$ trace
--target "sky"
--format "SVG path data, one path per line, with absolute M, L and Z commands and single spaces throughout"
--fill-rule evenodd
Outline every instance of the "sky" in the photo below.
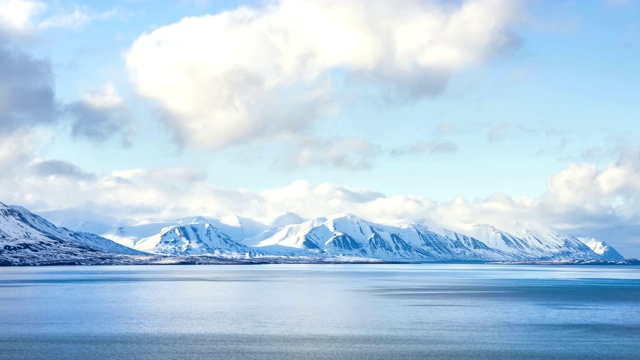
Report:
M 596 237 L 613 245 L 627 257 L 640 257 L 640 43 L 640 1 L 608 1 L 406 0 L 401 3 L 381 0 L 148 1 L 142 0 L 86 2 L 72 1 L 0 0 L 0 201 L 40 212 L 66 209 L 86 217 L 101 216 L 142 220 L 235 214 L 266 219 L 289 210 L 307 218 L 348 211 L 369 220 L 404 218 L 459 230 L 484 222 L 507 229 L 517 223 L 546 225 L 573 235 Z

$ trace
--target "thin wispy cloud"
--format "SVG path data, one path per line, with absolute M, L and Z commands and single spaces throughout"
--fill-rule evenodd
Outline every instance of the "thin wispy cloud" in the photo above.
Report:
M 458 150 L 458 146 L 454 143 L 450 141 L 424 141 L 420 140 L 415 143 L 409 146 L 401 148 L 393 149 L 390 153 L 392 157 L 396 157 L 406 155 L 415 155 L 428 154 L 426 155 L 441 154 L 453 153 Z
M 294 136 L 286 138 L 285 146 L 283 155 L 275 159 L 274 166 L 280 169 L 287 170 L 307 168 L 316 166 L 348 170 L 365 170 L 371 168 L 373 159 L 378 155 L 379 151 L 378 147 L 366 140 L 361 138 L 338 138 L 326 139 L 315 137 Z
M 72 12 L 54 15 L 44 18 L 38 25 L 38 29 L 42 30 L 55 29 L 76 29 L 82 27 L 91 22 L 96 21 L 102 21 L 131 15 L 126 11 L 116 8 L 103 12 L 96 12 L 87 6 L 78 6 L 77 4 Z

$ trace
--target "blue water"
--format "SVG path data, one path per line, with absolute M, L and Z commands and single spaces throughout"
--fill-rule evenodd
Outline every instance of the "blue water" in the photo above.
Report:
M 0 268 L 0 359 L 640 359 L 640 268 L 628 266 L 538 266 L 429 264 L 425 265 L 272 265 L 250 266 L 145 266 Z

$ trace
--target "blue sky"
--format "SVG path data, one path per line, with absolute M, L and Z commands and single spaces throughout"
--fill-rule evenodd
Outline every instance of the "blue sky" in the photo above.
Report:
M 407 1 L 402 8 L 391 2 L 221 1 L 117 1 L 103 2 L 0 0 L 0 74 L 7 79 L 0 87 L 0 130 L 2 134 L 0 201 L 24 205 L 38 211 L 71 208 L 132 218 L 236 214 L 267 217 L 284 210 L 310 217 L 344 210 L 370 218 L 392 217 L 427 218 L 447 227 L 485 221 L 506 227 L 515 222 L 539 222 L 575 234 L 598 236 L 640 257 L 638 178 L 640 174 L 640 104 L 640 3 L 633 1 Z

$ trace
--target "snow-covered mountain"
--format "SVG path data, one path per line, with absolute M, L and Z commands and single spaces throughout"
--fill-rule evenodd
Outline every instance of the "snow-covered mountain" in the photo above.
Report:
M 573 260 L 610 259 L 595 251 L 577 238 L 561 234 L 551 229 L 536 225 L 526 225 L 518 224 L 508 231 L 501 230 L 489 225 L 475 225 L 466 233 L 482 242 L 489 247 L 500 250 L 510 255 L 513 259 L 526 260 Z
M 204 255 L 233 256 L 244 255 L 249 256 L 254 253 L 251 249 L 234 241 L 228 236 L 209 223 L 195 223 L 187 225 L 175 226 L 165 228 L 158 234 L 140 240 L 135 243 L 134 249 L 147 252 L 170 255 Z
M 252 238 L 244 239 L 246 244 L 259 250 L 263 249 L 268 251 L 278 246 L 281 253 L 283 248 L 304 249 L 311 253 L 323 254 L 335 256 L 347 256 L 399 261 L 451 260 L 476 260 L 503 259 L 502 254 L 494 252 L 473 239 L 466 237 L 453 239 L 441 236 L 430 231 L 425 227 L 415 224 L 402 227 L 396 227 L 369 222 L 349 214 L 340 214 L 323 218 L 319 218 L 269 231 Z
M 430 261 L 526 261 L 567 260 L 595 260 L 618 259 L 614 256 L 598 252 L 575 237 L 567 236 L 539 226 L 517 226 L 507 232 L 488 225 L 476 225 L 464 234 L 445 229 L 432 228 L 408 221 L 399 221 L 383 224 L 367 221 L 350 214 L 340 214 L 304 221 L 295 214 L 287 214 L 280 219 L 286 226 L 272 226 L 239 216 L 231 216 L 215 219 L 196 217 L 180 219 L 174 222 L 150 223 L 141 224 L 119 229 L 120 234 L 107 233 L 103 235 L 121 243 L 145 252 L 176 255 L 215 254 L 227 256 L 243 256 L 247 254 L 260 256 L 313 257 L 342 257 L 411 262 Z M 123 238 L 122 233 L 128 234 L 129 238 Z
M 65 212 L 65 223 L 75 223 L 80 228 L 94 227 L 101 230 L 100 236 L 58 227 L 21 207 L 1 205 L 0 210 L 0 259 L 12 259 L 13 263 L 44 256 L 49 258 L 72 259 L 99 254 L 135 254 L 148 253 L 166 256 L 207 256 L 228 259 L 260 258 L 315 259 L 353 259 L 410 262 L 439 261 L 545 261 L 568 260 L 619 260 L 623 257 L 610 246 L 600 241 L 563 235 L 545 227 L 529 225 L 519 225 L 505 231 L 489 225 L 475 225 L 458 232 L 403 220 L 381 223 L 371 222 L 350 214 L 340 214 L 308 220 L 291 213 L 286 213 L 263 222 L 234 215 L 219 218 L 189 217 L 172 221 L 150 222 L 139 222 L 102 218 L 98 222 L 81 221 Z
M 163 250 L 157 253 L 183 254 L 180 249 L 170 250 L 159 241 L 146 239 L 154 237 L 154 239 L 172 229 L 182 227 L 185 229 L 177 229 L 179 233 L 183 231 L 186 235 L 190 234 L 188 228 L 192 225 L 206 225 L 213 229 L 224 237 L 236 240 L 254 236 L 270 228 L 269 226 L 255 220 L 245 218 L 236 215 L 232 215 L 223 217 L 211 219 L 199 216 L 191 217 L 187 217 L 171 221 L 149 222 L 150 221 L 138 222 L 129 222 L 125 225 L 121 225 L 105 231 L 99 234 L 120 244 L 133 248 L 139 248 L 143 245 L 137 245 L 144 241 L 146 248 L 150 250 L 149 244 L 154 242 L 163 246 Z M 183 248 L 190 249 L 190 253 L 194 252 L 194 246 Z
M 94 234 L 72 231 L 66 228 L 56 226 L 39 216 L 20 206 L 11 206 L 0 203 L 0 263 L 17 264 L 31 264 L 66 263 L 115 254 L 126 255 L 143 255 L 143 253 Z
M 268 251 L 278 245 L 280 252 L 285 248 L 304 249 L 312 253 L 373 258 L 395 261 L 490 261 L 596 259 L 603 259 L 602 255 L 597 253 L 576 238 L 564 236 L 547 229 L 532 230 L 523 228 L 515 235 L 490 227 L 480 226 L 474 229 L 474 234 L 461 234 L 453 231 L 440 229 L 432 230 L 425 226 L 405 221 L 390 225 L 384 225 L 366 221 L 350 214 L 340 214 L 324 218 L 320 218 L 268 231 L 252 238 L 245 239 L 244 243 L 259 250 L 264 249 Z

